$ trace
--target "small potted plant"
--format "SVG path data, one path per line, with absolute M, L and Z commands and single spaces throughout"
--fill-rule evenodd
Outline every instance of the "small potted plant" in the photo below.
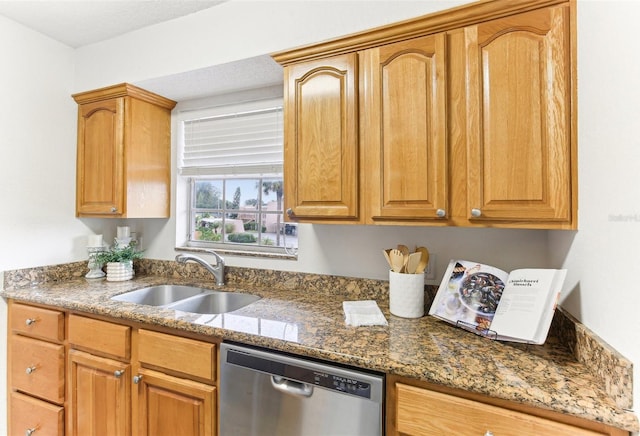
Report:
M 143 251 L 136 250 L 134 240 L 126 245 L 121 246 L 116 239 L 114 244 L 111 248 L 96 255 L 95 261 L 101 265 L 106 265 L 107 281 L 123 281 L 132 279 L 134 274 L 133 264 L 133 260 L 138 259 L 143 257 Z

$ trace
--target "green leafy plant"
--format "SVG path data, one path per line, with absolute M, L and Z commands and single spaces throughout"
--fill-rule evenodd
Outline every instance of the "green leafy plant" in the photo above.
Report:
M 109 250 L 97 253 L 96 256 L 95 261 L 100 264 L 104 264 L 114 262 L 123 262 L 132 261 L 143 257 L 143 250 L 136 250 L 134 241 L 124 247 L 118 247 L 117 242 L 114 242 L 114 245 Z
M 256 236 L 250 233 L 233 233 L 228 235 L 228 239 L 230 242 L 243 243 L 253 243 L 257 242 L 257 240 Z

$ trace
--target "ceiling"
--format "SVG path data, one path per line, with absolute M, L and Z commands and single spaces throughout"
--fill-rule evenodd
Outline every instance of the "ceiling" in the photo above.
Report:
M 109 39 L 142 28 L 184 16 L 218 5 L 228 0 L 60 0 L 0 0 L 0 14 L 10 19 L 73 48 L 80 47 Z M 169 76 L 132 83 L 177 101 L 185 100 L 276 84 L 282 81 L 282 68 L 267 55 Z
M 0 5 L 0 14 L 10 19 L 48 36 L 71 47 L 76 48 L 108 39 L 148 26 L 180 17 L 221 4 L 226 0 L 130 0 L 126 1 L 110 0 L 59 1 L 55 0 L 1 0 Z

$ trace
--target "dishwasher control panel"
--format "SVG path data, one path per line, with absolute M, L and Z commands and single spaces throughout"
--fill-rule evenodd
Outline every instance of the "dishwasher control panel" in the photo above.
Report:
M 298 382 L 316 386 L 368 399 L 372 399 L 372 387 L 370 383 L 351 374 L 354 371 L 342 370 L 337 367 L 329 371 L 323 370 L 327 365 L 312 365 L 307 361 L 297 362 L 291 359 L 280 361 L 271 356 L 265 358 L 257 354 L 231 348 L 226 352 L 226 363 L 265 373 L 278 378 L 289 379 Z M 323 371 L 316 368 L 322 366 Z

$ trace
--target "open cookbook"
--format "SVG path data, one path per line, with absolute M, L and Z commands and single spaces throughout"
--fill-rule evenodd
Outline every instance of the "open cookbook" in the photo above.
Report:
M 483 336 L 499 340 L 540 344 L 545 342 L 567 271 L 552 269 L 518 269 L 508 273 L 494 267 L 470 261 L 460 260 L 451 260 L 448 266 L 429 312 L 433 316 Z

